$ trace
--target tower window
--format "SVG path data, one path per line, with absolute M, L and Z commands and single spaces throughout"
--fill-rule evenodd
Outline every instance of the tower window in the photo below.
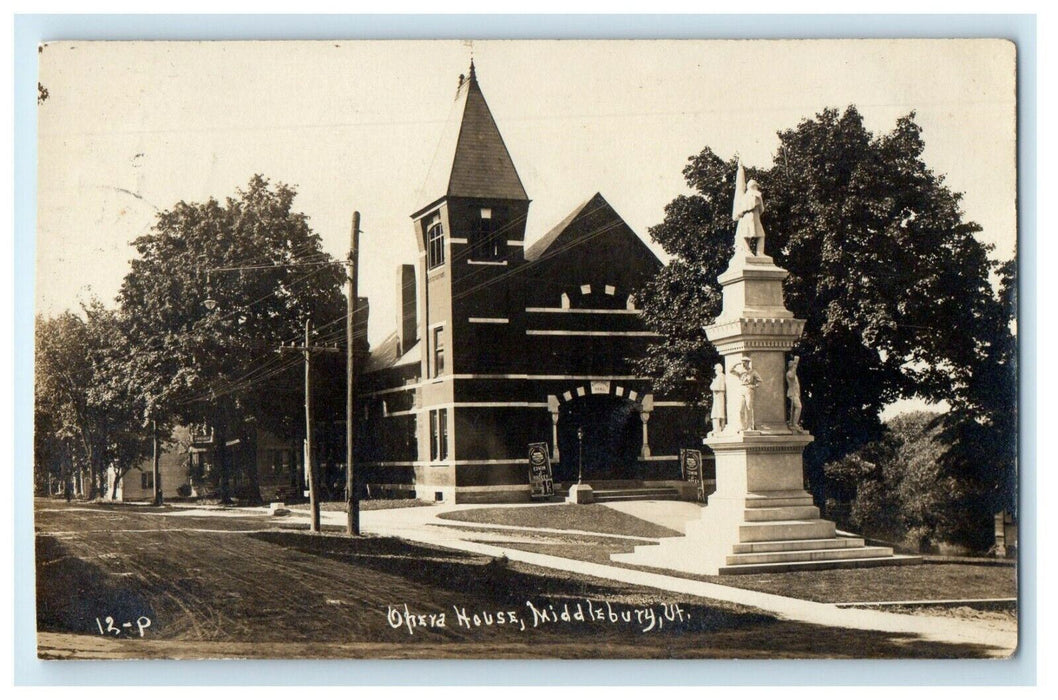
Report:
M 442 326 L 434 329 L 433 336 L 434 372 L 434 376 L 439 376 L 443 374 L 445 367 L 444 328 Z
M 478 212 L 477 229 L 474 233 L 474 238 L 472 248 L 474 258 L 489 260 L 503 257 L 505 250 L 505 241 L 500 238 L 505 234 L 496 224 L 493 208 L 480 208 Z
M 439 221 L 429 227 L 427 234 L 427 249 L 428 267 L 432 269 L 441 265 L 444 263 L 444 233 L 442 225 Z

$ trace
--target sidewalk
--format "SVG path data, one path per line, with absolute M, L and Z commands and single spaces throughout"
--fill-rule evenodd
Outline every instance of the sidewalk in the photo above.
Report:
M 478 505 L 440 505 L 361 512 L 362 532 L 399 537 L 410 541 L 496 557 L 505 556 L 511 560 L 548 568 L 597 577 L 613 581 L 751 606 L 785 619 L 828 626 L 909 634 L 937 642 L 981 645 L 992 648 L 992 656 L 1005 657 L 1013 653 L 1017 645 L 1017 631 L 980 622 L 931 616 L 899 614 L 869 609 L 843 608 L 831 603 L 819 603 L 617 566 L 592 563 L 504 547 L 503 543 L 514 544 L 523 540 L 514 532 L 508 537 L 502 534 L 503 526 L 483 526 L 500 533 L 483 537 L 481 532 L 468 532 L 466 525 L 438 518 L 441 513 L 482 507 Z M 663 517 L 667 522 L 659 523 L 672 527 L 671 502 L 641 502 L 634 504 L 618 504 L 620 510 L 648 519 Z M 345 513 L 324 511 L 321 515 L 322 523 L 344 527 Z M 291 517 L 308 522 L 307 513 L 295 510 Z M 492 539 L 492 544 L 470 541 Z M 611 536 L 606 533 L 577 533 Z M 693 511 L 684 508 L 686 514 L 694 515 Z

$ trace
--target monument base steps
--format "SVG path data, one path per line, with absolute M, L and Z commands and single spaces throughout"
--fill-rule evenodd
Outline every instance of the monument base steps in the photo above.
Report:
M 894 555 L 878 558 L 826 560 L 804 562 L 737 565 L 719 567 L 717 575 L 779 573 L 789 571 L 813 571 L 842 568 L 866 568 L 888 566 L 913 565 L 921 563 L 922 559 L 917 556 Z
M 803 491 L 771 491 L 745 494 L 733 497 L 712 494 L 700 520 L 688 523 L 686 537 L 664 538 L 656 545 L 637 546 L 632 553 L 611 555 L 612 561 L 707 575 L 755 573 L 911 564 L 921 562 L 919 557 L 894 556 L 890 547 L 867 546 L 861 537 L 837 537 L 834 522 L 821 519 L 810 495 Z

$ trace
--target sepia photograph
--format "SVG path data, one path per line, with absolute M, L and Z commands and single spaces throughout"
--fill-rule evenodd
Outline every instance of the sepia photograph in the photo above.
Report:
M 1018 145 L 1017 44 L 1005 39 L 84 41 L 57 39 L 39 44 L 32 472 L 37 656 L 52 663 L 83 659 L 1012 659 L 1019 647 Z

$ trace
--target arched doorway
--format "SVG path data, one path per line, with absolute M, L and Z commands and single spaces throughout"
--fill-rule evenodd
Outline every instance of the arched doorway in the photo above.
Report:
M 578 428 L 583 427 L 583 476 L 584 480 L 639 479 L 639 466 L 638 459 L 642 445 L 642 426 L 639 414 L 639 405 L 628 399 L 611 395 L 595 395 L 589 394 L 564 403 L 559 410 L 558 436 L 561 461 L 555 468 L 554 477 L 557 482 L 569 483 L 577 481 L 579 460 Z

